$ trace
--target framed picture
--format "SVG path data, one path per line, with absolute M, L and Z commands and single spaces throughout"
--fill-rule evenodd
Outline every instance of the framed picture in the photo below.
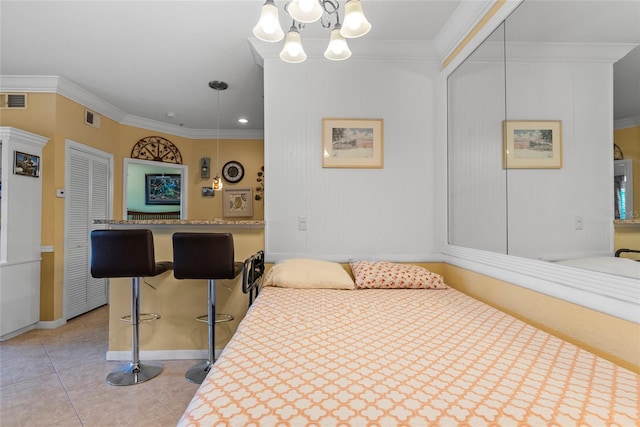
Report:
M 145 204 L 150 205 L 179 205 L 181 197 L 181 174 L 145 174 Z
M 17 175 L 21 175 L 33 177 L 39 177 L 40 173 L 40 157 L 36 155 L 33 155 L 17 151 L 14 151 L 14 168 L 13 172 Z
M 349 119 L 323 118 L 323 142 L 322 151 L 323 167 L 328 168 L 383 168 L 383 119 Z
M 202 187 L 201 192 L 202 190 L 202 196 L 205 197 L 214 197 L 215 195 L 214 191 L 212 187 Z
M 223 189 L 223 216 L 228 217 L 251 217 L 253 204 L 252 192 L 252 188 L 245 188 L 241 189 Z
M 503 121 L 504 134 L 503 155 L 503 167 L 507 169 L 528 168 L 562 168 L 562 128 L 561 121 L 536 121 L 532 120 L 520 121 Z

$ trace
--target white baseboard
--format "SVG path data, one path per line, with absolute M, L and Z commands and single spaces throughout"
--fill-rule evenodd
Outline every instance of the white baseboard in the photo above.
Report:
M 27 326 L 11 332 L 5 334 L 1 336 L 0 337 L 0 341 L 4 341 L 15 337 L 31 330 L 34 329 L 36 324 L 32 324 Z
M 53 321 L 40 321 L 35 325 L 36 329 L 54 329 L 64 325 L 67 323 L 65 319 L 61 318 Z
M 181 360 L 185 359 L 204 360 L 208 358 L 208 351 L 206 350 L 156 350 L 140 351 L 140 360 Z M 109 361 L 131 361 L 131 350 L 121 350 L 119 351 L 107 351 L 106 358 Z M 214 353 L 216 360 L 224 350 L 220 349 L 216 349 Z

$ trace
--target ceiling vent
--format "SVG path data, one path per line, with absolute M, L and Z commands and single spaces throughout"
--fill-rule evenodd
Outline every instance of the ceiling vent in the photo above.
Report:
M 0 108 L 5 108 L 26 109 L 26 105 L 27 97 L 26 93 L 5 93 L 0 95 Z
M 86 124 L 98 129 L 100 128 L 100 116 L 96 113 L 90 110 L 86 109 L 85 110 L 85 124 Z

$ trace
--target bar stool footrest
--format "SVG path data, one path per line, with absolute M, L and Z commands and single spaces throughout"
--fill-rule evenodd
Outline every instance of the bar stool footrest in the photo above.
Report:
M 229 314 L 218 314 L 218 312 L 215 316 L 215 324 L 220 323 L 229 322 L 234 320 L 233 316 Z M 197 316 L 196 320 L 201 322 L 208 323 L 208 315 Z
M 138 322 L 140 323 L 158 320 L 161 318 L 161 315 L 156 313 L 140 313 Z M 121 321 L 131 322 L 131 315 L 125 315 L 120 318 Z

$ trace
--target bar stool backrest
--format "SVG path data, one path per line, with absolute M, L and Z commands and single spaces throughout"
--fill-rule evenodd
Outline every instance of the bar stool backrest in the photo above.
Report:
M 90 235 L 91 243 L 91 275 L 96 278 L 141 277 L 152 276 L 156 274 L 156 268 L 153 237 L 151 230 L 145 229 L 128 229 L 126 230 L 93 230 Z
M 179 232 L 173 234 L 174 276 L 178 279 L 233 279 L 239 272 L 234 262 L 234 245 L 232 233 L 197 233 Z

